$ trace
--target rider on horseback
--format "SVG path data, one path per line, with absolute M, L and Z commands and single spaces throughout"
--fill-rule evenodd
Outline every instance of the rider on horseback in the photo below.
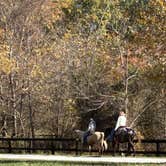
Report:
M 92 119 L 94 118 L 90 118 L 90 121 L 88 127 L 88 132 L 91 134 L 95 132 L 96 128 L 96 122 Z
M 112 141 L 112 145 L 114 154 L 115 154 L 116 150 L 119 146 L 120 143 L 128 143 L 128 153 L 131 153 L 131 149 L 135 155 L 135 152 L 134 145 L 133 141 L 136 134 L 134 130 L 129 127 L 126 127 L 126 117 L 124 112 L 122 110 L 119 114 L 119 115 L 116 125 L 114 129 L 108 128 L 105 130 L 106 140 L 111 141 Z
M 115 133 L 119 128 L 127 126 L 126 125 L 126 120 L 127 122 L 126 117 L 126 116 L 124 112 L 122 111 L 120 111 L 119 114 L 118 120 L 117 120 L 115 128 L 112 129 L 111 133 L 107 138 L 107 140 L 112 141 Z
M 126 125 L 126 121 L 127 121 L 125 113 L 122 111 L 120 111 L 118 119 L 116 124 L 115 131 L 118 130 L 119 127 L 125 127 Z
M 94 118 L 90 118 L 90 119 L 87 131 L 84 136 L 84 144 L 86 142 L 86 138 L 90 135 L 94 133 L 96 129 L 96 122 L 92 119 Z

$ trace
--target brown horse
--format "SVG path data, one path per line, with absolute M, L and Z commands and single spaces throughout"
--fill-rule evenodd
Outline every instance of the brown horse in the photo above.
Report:
M 120 127 L 115 133 L 113 138 L 112 143 L 114 155 L 115 155 L 116 150 L 119 150 L 119 144 L 124 143 L 128 143 L 128 149 L 127 151 L 129 155 L 131 153 L 131 149 L 135 157 L 135 152 L 134 145 L 133 141 L 135 136 L 136 136 L 136 132 L 132 129 L 127 127 Z M 105 134 L 106 140 L 108 136 L 111 132 L 112 128 L 107 128 L 105 131 Z
M 89 148 L 89 152 L 91 152 L 92 147 L 96 146 L 98 149 L 99 155 L 102 155 L 105 149 L 106 151 L 107 149 L 107 143 L 104 139 L 104 132 L 99 132 L 97 131 L 95 132 L 91 135 L 87 136 L 87 144 Z M 75 131 L 79 137 L 80 141 L 81 140 L 83 146 L 84 140 L 85 131 L 77 130 L 75 130 Z

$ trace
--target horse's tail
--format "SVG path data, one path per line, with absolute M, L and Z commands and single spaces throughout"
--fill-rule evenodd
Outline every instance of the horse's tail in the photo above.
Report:
M 99 145 L 100 143 L 100 153 L 102 154 L 103 153 L 105 148 L 104 145 L 104 133 L 102 131 L 100 134 Z
M 100 134 L 100 139 L 99 139 L 102 144 L 103 144 L 104 138 L 104 133 L 102 131 Z

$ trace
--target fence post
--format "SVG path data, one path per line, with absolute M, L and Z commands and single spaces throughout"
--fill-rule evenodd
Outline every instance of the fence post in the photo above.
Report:
M 160 148 L 160 142 L 157 141 L 156 144 L 156 156 L 159 156 Z
M 55 150 L 54 145 L 53 138 L 52 136 L 51 145 L 51 154 L 54 155 L 55 154 Z
M 32 142 L 30 138 L 29 140 L 29 146 L 28 150 L 31 155 L 32 151 L 31 149 L 32 149 L 31 143 L 32 145 Z
M 79 140 L 77 139 L 75 140 L 76 146 L 76 157 L 78 154 L 78 146 Z
M 12 153 L 12 150 L 11 141 L 12 140 L 8 139 L 8 153 Z

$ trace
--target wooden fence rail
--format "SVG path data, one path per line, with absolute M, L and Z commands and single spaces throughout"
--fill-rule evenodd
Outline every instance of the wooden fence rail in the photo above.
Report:
M 77 139 L 71 138 L 0 138 L 0 151 L 11 153 L 15 151 L 24 151 L 30 153 L 37 151 L 49 151 L 53 154 L 56 152 L 75 152 L 76 156 L 81 150 L 80 147 L 80 143 Z M 151 149 L 154 149 L 154 148 L 150 148 L 149 150 L 137 150 L 136 148 L 136 153 L 139 154 L 154 154 L 158 155 L 163 154 L 165 155 L 166 153 L 166 140 L 147 140 L 143 139 L 142 141 L 141 139 L 141 145 L 145 145 L 146 144 L 151 145 L 149 146 L 155 145 L 155 148 L 155 149 L 156 150 L 151 150 Z M 112 151 L 110 148 L 107 152 L 107 153 L 111 153 Z M 135 143 L 139 141 L 137 140 L 135 140 Z M 87 151 L 87 149 L 82 150 L 85 151 Z M 125 152 L 127 151 L 122 151 Z

